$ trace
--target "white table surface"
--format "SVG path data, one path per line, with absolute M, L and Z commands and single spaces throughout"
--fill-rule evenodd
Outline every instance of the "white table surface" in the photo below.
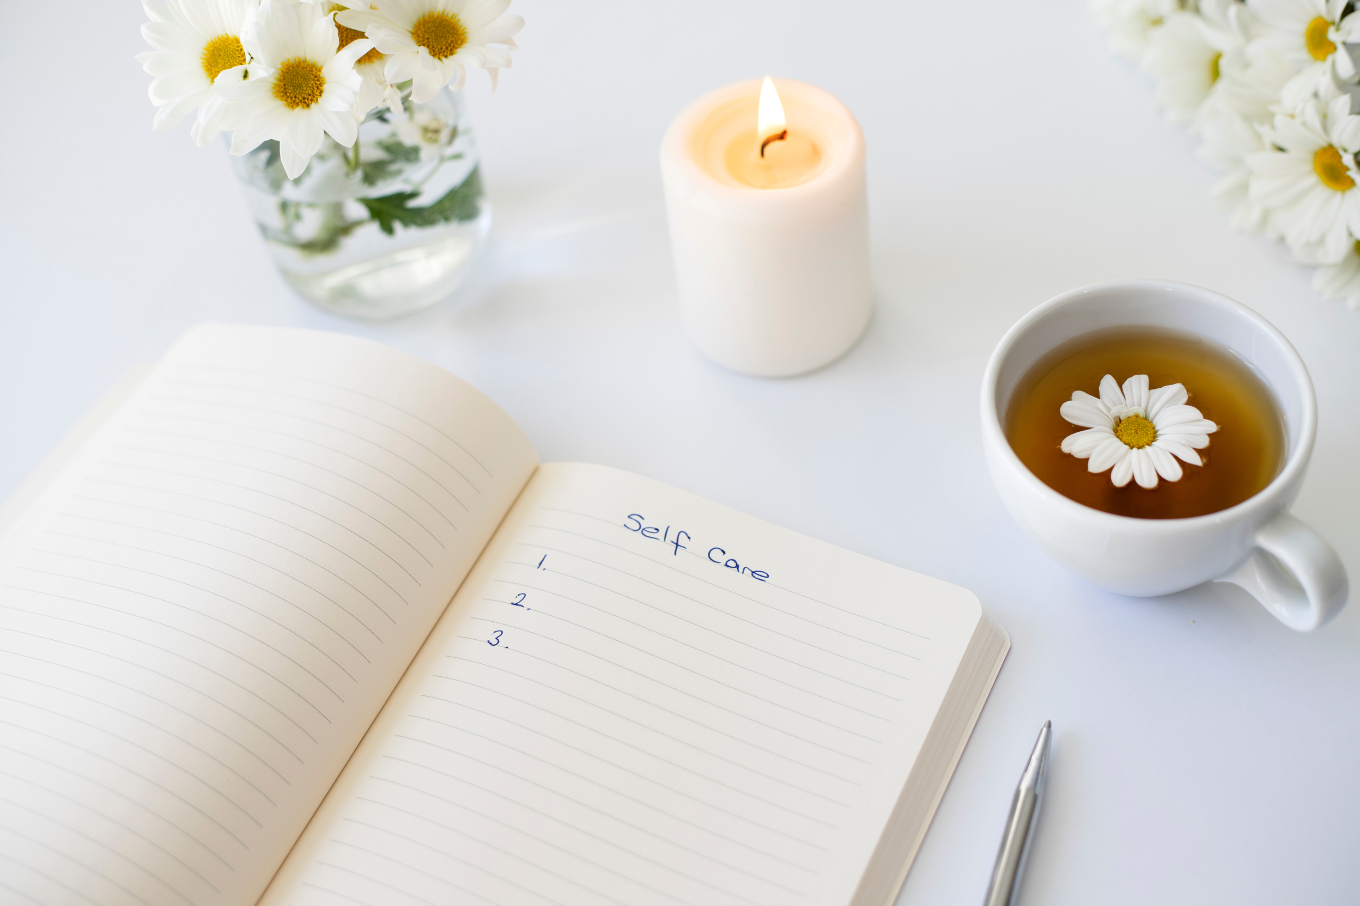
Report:
M 1037 905 L 1356 903 L 1360 888 L 1360 600 L 1313 635 L 1290 632 L 1234 586 L 1209 585 L 1155 601 L 1110 596 L 1072 577 L 1033 546 L 1003 511 L 983 465 L 976 399 L 985 358 L 1006 327 L 1033 306 L 1067 288 L 1111 278 L 1161 277 L 1213 287 L 1263 312 L 1297 345 L 1318 386 L 1320 425 L 1313 467 L 1295 512 L 1330 538 L 1360 586 L 1360 314 L 1320 299 L 1278 246 L 1230 231 L 1188 137 L 1160 121 L 1144 78 L 1111 55 L 1079 2 L 948 4 L 764 2 L 514 2 L 527 21 L 516 63 L 493 96 L 479 74 L 468 89 L 496 215 L 492 244 L 477 274 L 458 296 L 420 315 L 380 326 L 336 320 L 297 299 L 273 270 L 219 146 L 196 150 L 185 131 L 152 133 L 136 3 L 7 2 L 0 31 L 0 82 L 6 92 L 0 146 L 0 497 L 12 490 L 70 426 L 128 367 L 157 358 L 181 329 L 207 319 L 300 326 L 359 334 L 417 353 L 460 374 L 502 404 L 535 441 L 544 460 L 596 461 L 644 474 L 841 546 L 972 588 L 1011 634 L 1014 645 L 903 891 L 901 905 L 980 902 L 1015 782 L 1043 719 L 1056 725 L 1049 789 L 1022 902 Z M 877 311 L 866 337 L 840 362 L 805 378 L 773 382 L 734 376 L 703 360 L 680 334 L 656 157 L 662 130 L 685 103 L 714 87 L 767 72 L 820 84 L 843 99 L 866 131 Z

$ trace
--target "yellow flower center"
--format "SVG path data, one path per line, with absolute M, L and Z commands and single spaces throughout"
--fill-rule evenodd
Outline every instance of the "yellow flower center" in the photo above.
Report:
M 1220 63 L 1222 54 L 1218 53 L 1213 56 L 1210 62 L 1210 80 L 1211 84 L 1216 84 L 1220 77 Z
M 1337 50 L 1336 46 L 1328 37 L 1328 33 L 1331 23 L 1323 17 L 1315 17 L 1305 28 L 1304 37 L 1306 48 L 1313 58 L 1320 61 L 1324 60 Z
M 339 38 L 338 49 L 342 50 L 356 40 L 366 37 L 364 33 L 336 22 L 336 26 Z M 356 65 L 378 62 L 385 56 L 373 47 L 356 61 Z
M 1114 428 L 1114 433 L 1117 438 L 1126 445 L 1134 449 L 1147 447 L 1155 441 L 1157 435 L 1153 423 L 1143 416 L 1133 414 L 1119 421 Z
M 209 81 L 214 81 L 221 72 L 238 66 L 245 65 L 247 61 L 246 55 L 238 36 L 223 34 L 214 38 L 204 46 L 201 56 L 201 66 Z
M 417 45 L 425 47 L 432 57 L 441 60 L 451 56 L 467 43 L 468 37 L 467 30 L 456 16 L 441 10 L 434 10 L 424 14 L 416 21 L 411 30 L 411 36 Z
M 284 61 L 279 67 L 275 76 L 272 88 L 273 96 L 290 109 L 309 108 L 321 99 L 325 86 L 325 79 L 320 66 L 307 58 L 297 57 Z
M 1321 148 L 1315 153 L 1313 163 L 1314 169 L 1321 182 L 1329 188 L 1339 192 L 1345 192 L 1355 187 L 1356 182 L 1349 174 L 1340 152 L 1334 146 L 1328 145 Z

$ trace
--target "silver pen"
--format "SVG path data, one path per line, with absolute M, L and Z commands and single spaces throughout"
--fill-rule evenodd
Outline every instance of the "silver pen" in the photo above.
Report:
M 1016 790 L 984 906 L 1011 906 L 1018 891 L 1045 785 L 1051 732 L 1051 721 L 1046 721 L 1040 732 L 1035 746 Z

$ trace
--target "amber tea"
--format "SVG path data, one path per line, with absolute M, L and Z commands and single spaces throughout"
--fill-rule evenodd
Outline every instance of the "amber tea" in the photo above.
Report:
M 1096 331 L 1070 340 L 1045 355 L 1024 375 L 1011 398 L 1004 422 L 1007 439 L 1022 462 L 1046 484 L 1072 500 L 1109 513 L 1140 518 L 1176 518 L 1203 515 L 1231 507 L 1262 491 L 1282 469 L 1286 453 L 1285 427 L 1271 390 L 1250 366 L 1226 349 L 1187 333 L 1156 328 L 1124 327 Z M 1121 385 L 1134 375 L 1147 375 L 1150 389 L 1181 383 L 1189 395 L 1184 404 L 1195 408 L 1218 428 L 1208 435 L 1209 446 L 1196 450 L 1201 466 L 1176 460 L 1182 476 L 1176 481 L 1158 480 L 1155 488 L 1142 487 L 1134 480 L 1118 488 L 1111 477 L 1117 470 L 1088 471 L 1088 461 L 1062 450 L 1063 439 L 1084 428 L 1065 419 L 1059 410 L 1078 390 L 1099 397 L 1101 380 L 1108 373 Z M 1157 435 L 1150 420 L 1131 411 L 1117 410 L 1113 419 L 1114 432 L 1130 449 L 1151 445 Z M 1165 441 L 1175 441 L 1176 425 L 1164 424 Z

